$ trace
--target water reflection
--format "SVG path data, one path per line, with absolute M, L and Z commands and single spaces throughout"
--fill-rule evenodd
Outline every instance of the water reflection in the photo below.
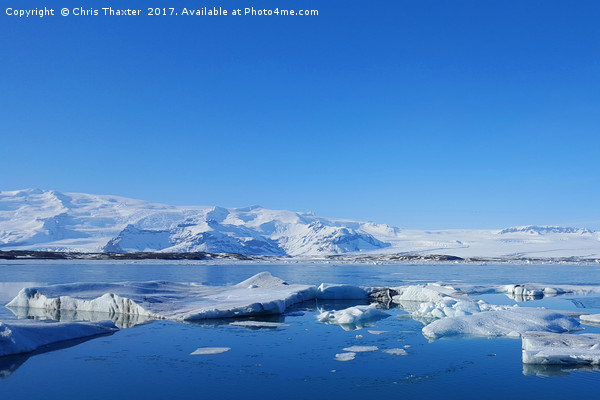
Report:
M 66 310 L 54 309 L 50 310 L 46 309 L 25 307 L 7 307 L 18 319 L 51 320 L 63 322 L 78 322 L 83 321 L 96 322 L 110 320 L 120 329 L 125 329 L 152 321 L 155 319 L 144 316 L 128 314 L 95 312 L 71 310 Z
M 533 375 L 543 377 L 568 376 L 572 372 L 596 371 L 600 371 L 600 366 L 594 365 L 557 365 L 535 364 L 523 364 L 523 375 L 529 376 Z
M 4 356 L 0 356 L 0 379 L 10 376 L 30 358 L 37 355 L 73 347 L 88 341 L 99 338 L 112 335 L 115 332 L 109 332 L 83 338 L 68 340 L 43 346 L 31 352 Z

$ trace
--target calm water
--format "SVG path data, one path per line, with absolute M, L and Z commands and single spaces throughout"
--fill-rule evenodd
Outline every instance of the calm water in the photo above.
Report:
M 377 322 L 375 326 L 353 331 L 345 331 L 337 325 L 323 325 L 316 320 L 317 308 L 342 308 L 338 305 L 311 302 L 299 305 L 292 314 L 271 320 L 290 324 L 276 329 L 251 329 L 229 325 L 227 321 L 213 321 L 198 325 L 161 321 L 138 326 L 54 351 L 0 360 L 0 370 L 13 371 L 0 380 L 0 399 L 11 399 L 41 396 L 45 399 L 83 398 L 94 399 L 120 398 L 253 399 L 363 398 L 373 396 L 392 398 L 437 398 L 464 399 L 485 397 L 495 399 L 526 394 L 557 398 L 568 396 L 596 396 L 600 385 L 600 372 L 583 369 L 563 370 L 554 368 L 524 367 L 521 361 L 521 341 L 513 339 L 459 339 L 428 342 L 421 334 L 422 324 L 411 319 L 400 309 L 387 310 L 389 317 Z M 368 285 L 395 285 L 427 281 L 458 281 L 477 284 L 499 284 L 536 282 L 554 284 L 600 284 L 600 266 L 462 265 L 229 265 L 70 263 L 0 263 L 0 302 L 7 303 L 22 286 L 83 281 L 164 280 L 222 285 L 236 283 L 260 271 L 267 271 L 292 283 L 318 284 L 322 282 Z M 566 309 L 586 308 L 600 313 L 600 299 L 594 297 L 562 296 L 519 304 Z M 334 356 L 347 346 L 378 346 L 379 351 L 357 354 L 356 359 L 348 362 L 335 361 Z M 229 352 L 213 355 L 190 355 L 197 347 L 231 347 Z M 486 295 L 485 300 L 497 304 L 511 304 L 515 302 L 504 295 Z M 408 354 L 404 356 L 385 354 L 380 349 L 405 348 Z M 1 309 L 0 319 L 14 318 L 9 310 Z M 379 335 L 371 334 L 368 330 L 388 331 Z M 599 328 L 587 327 L 586 332 L 600 332 Z

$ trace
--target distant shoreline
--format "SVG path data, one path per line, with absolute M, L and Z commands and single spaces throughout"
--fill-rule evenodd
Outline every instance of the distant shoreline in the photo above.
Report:
M 542 264 L 570 263 L 579 264 L 600 264 L 600 258 L 572 257 L 550 257 L 546 258 L 538 257 L 533 258 L 523 257 L 460 257 L 451 255 L 437 254 L 402 253 L 396 254 L 377 255 L 353 254 L 331 255 L 316 257 L 296 257 L 276 255 L 258 255 L 231 253 L 190 252 L 143 252 L 121 253 L 102 252 L 98 253 L 45 251 L 12 250 L 0 251 L 0 260 L 121 260 L 125 261 L 138 260 L 187 261 L 248 261 L 265 262 L 282 261 L 287 263 L 291 262 L 324 263 L 416 263 L 495 263 Z

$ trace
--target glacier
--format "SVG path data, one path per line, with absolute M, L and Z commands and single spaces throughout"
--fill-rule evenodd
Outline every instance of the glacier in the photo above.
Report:
M 429 231 L 402 229 L 385 224 L 318 217 L 312 213 L 265 209 L 259 206 L 239 208 L 224 208 L 216 206 L 173 206 L 114 196 L 77 193 L 63 193 L 50 190 L 26 189 L 0 192 L 0 250 L 32 250 L 41 251 L 126 253 L 131 252 L 202 252 L 303 257 L 317 257 L 348 254 L 389 255 L 412 253 L 430 255 L 440 254 L 459 257 L 501 257 L 522 258 L 577 257 L 591 259 L 600 259 L 600 233 L 581 228 L 546 226 L 525 226 L 493 230 L 451 230 Z

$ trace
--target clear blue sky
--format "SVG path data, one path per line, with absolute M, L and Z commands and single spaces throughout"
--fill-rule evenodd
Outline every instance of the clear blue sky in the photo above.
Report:
M 35 188 L 117 195 L 179 205 L 216 205 L 236 207 L 258 204 L 270 208 L 312 211 L 321 216 L 378 221 L 409 228 L 491 228 L 530 224 L 555 224 L 600 228 L 600 3 L 596 1 L 507 1 L 347 0 L 203 1 L 157 0 L 151 4 L 162 7 L 220 5 L 229 9 L 245 6 L 319 9 L 319 17 L 56 17 L 21 19 L 5 15 L 5 7 L 104 7 L 111 1 L 0 1 L 0 190 Z M 114 8 L 134 7 L 148 2 L 124 0 L 111 2 Z

